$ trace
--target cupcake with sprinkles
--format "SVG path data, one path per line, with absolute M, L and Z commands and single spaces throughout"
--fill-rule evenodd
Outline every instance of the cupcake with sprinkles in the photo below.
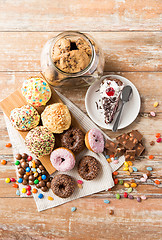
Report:
M 29 105 L 25 105 L 20 108 L 16 108 L 12 110 L 10 116 L 10 120 L 13 126 L 18 130 L 23 131 L 27 131 L 31 129 L 36 127 L 39 123 L 40 119 L 40 115 L 39 114 L 35 108 Z
M 37 127 L 29 131 L 25 139 L 25 143 L 30 151 L 38 157 L 46 155 L 49 155 L 52 151 L 54 147 L 55 142 L 55 138 L 51 131 L 47 128 L 42 126 L 37 126 Z
M 50 100 L 51 96 L 51 90 L 47 82 L 41 78 L 39 77 L 31 77 L 23 82 L 22 91 L 23 96 L 25 97 L 27 102 L 32 105 L 36 107 L 47 105 L 45 104 Z

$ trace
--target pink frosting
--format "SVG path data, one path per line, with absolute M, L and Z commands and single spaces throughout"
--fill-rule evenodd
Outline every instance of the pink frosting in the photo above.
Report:
M 92 129 L 88 132 L 88 138 L 89 144 L 92 150 L 96 153 L 102 153 L 104 150 L 104 139 L 103 135 L 100 131 L 100 130 L 94 128 Z
M 59 171 L 68 171 L 74 168 L 75 164 L 75 158 L 72 153 L 68 150 L 63 148 L 60 148 L 56 149 L 52 152 L 50 156 L 50 160 L 52 164 L 54 167 L 55 168 Z

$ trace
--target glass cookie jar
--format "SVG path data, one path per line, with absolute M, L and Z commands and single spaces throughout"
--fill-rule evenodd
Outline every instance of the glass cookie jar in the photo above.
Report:
M 79 32 L 71 31 L 66 31 L 47 41 L 42 50 L 41 57 L 41 66 L 42 72 L 48 82 L 55 87 L 82 87 L 90 85 L 103 74 L 105 60 L 104 59 L 104 55 L 102 50 L 96 42 L 91 36 Z

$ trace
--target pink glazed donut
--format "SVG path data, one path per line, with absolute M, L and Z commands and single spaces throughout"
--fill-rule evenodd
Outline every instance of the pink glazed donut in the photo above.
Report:
M 75 157 L 71 150 L 61 147 L 56 149 L 51 153 L 50 158 L 50 160 L 54 168 L 59 171 L 69 171 L 74 168 L 75 164 Z
M 87 147 L 90 151 L 92 151 L 96 153 L 102 153 L 104 150 L 104 137 L 100 130 L 94 128 L 90 130 L 86 133 L 85 138 L 85 143 Z

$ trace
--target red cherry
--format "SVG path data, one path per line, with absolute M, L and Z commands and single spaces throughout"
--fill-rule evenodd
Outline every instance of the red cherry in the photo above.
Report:
M 106 90 L 106 94 L 109 96 L 113 96 L 115 92 L 115 90 L 111 87 Z
M 30 191 L 31 190 L 31 186 L 29 185 L 27 185 L 26 188 L 26 190 Z
M 32 156 L 28 156 L 27 160 L 30 161 L 32 160 Z

